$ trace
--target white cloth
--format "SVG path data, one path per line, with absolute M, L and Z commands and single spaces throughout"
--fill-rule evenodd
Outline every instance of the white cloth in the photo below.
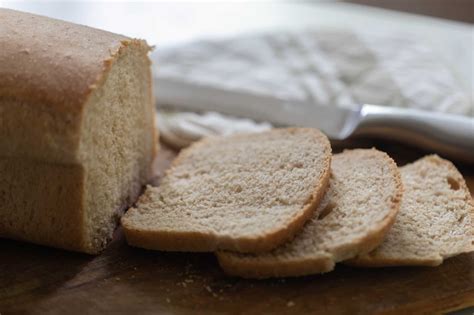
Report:
M 177 148 L 182 148 L 187 146 L 205 136 L 222 135 L 251 132 L 257 132 L 267 130 L 272 127 L 268 122 L 257 123 L 249 119 L 244 119 L 227 116 L 214 112 L 199 114 L 191 112 L 177 112 L 161 110 L 157 116 L 156 122 L 163 140 L 170 145 Z
M 157 50 L 155 76 L 233 90 L 241 90 L 255 93 L 268 94 L 283 98 L 309 101 L 320 105 L 333 106 L 349 106 L 366 103 L 389 106 L 407 107 L 473 116 L 473 105 L 469 94 L 464 91 L 454 72 L 420 38 L 413 38 L 408 34 L 384 34 L 355 32 L 348 30 L 330 30 L 308 30 L 296 32 L 286 32 L 240 37 L 216 41 L 201 41 L 170 49 Z M 223 134 L 232 133 L 232 124 L 221 123 L 216 119 L 208 120 L 205 114 L 199 123 L 206 125 L 206 130 L 216 130 L 212 124 L 220 124 L 219 133 Z M 171 127 L 161 132 L 169 138 L 187 137 L 187 139 L 195 139 L 192 128 L 181 127 L 178 134 L 169 135 Z M 171 123 L 186 126 L 190 116 L 174 113 Z M 199 116 L 194 115 L 190 126 L 199 120 Z

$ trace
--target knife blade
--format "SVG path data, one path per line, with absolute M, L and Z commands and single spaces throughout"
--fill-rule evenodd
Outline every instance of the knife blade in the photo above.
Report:
M 249 118 L 259 121 L 267 121 L 276 126 L 296 126 L 317 128 L 321 130 L 332 140 L 346 140 L 353 137 L 370 137 L 394 140 L 424 148 L 449 157 L 472 163 L 474 162 L 474 119 L 470 117 L 412 109 L 391 107 L 365 104 L 342 107 L 331 105 L 317 105 L 309 102 L 283 99 L 271 96 L 180 81 L 167 78 L 155 78 L 155 93 L 158 106 L 174 109 L 197 111 L 214 111 L 233 116 Z

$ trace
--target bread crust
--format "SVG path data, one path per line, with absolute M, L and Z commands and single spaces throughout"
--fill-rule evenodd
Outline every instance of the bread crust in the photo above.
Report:
M 45 160 L 51 163 L 80 163 L 78 154 L 84 110 L 92 93 L 104 82 L 114 62 L 125 48 L 132 46 L 142 49 L 145 55 L 150 51 L 150 47 L 143 41 L 84 26 L 32 14 L 0 8 L 0 20 L 2 24 L 0 31 L 0 104 L 0 134 L 6 135 L 0 138 L 0 155 L 12 157 L 22 156 L 38 160 Z
M 59 209 L 69 209 L 71 204 L 79 208 L 83 208 L 84 180 L 84 170 L 81 166 L 71 165 L 57 165 L 22 159 L 4 158 L 0 157 L 0 192 L 6 192 L 0 195 L 0 237 L 31 242 L 38 244 L 46 244 L 55 247 L 78 251 L 84 248 L 84 242 L 81 229 L 84 223 L 82 213 L 78 211 L 55 211 Z M 14 187 L 15 194 L 9 194 L 5 187 L 5 183 Z M 63 222 L 71 222 L 68 229 L 64 232 Z M 47 186 L 41 184 L 48 182 Z M 31 189 L 32 185 L 37 189 Z
M 122 224 L 128 244 L 139 247 L 156 250 L 173 251 L 207 252 L 222 249 L 248 253 L 262 252 L 270 250 L 290 239 L 301 229 L 304 224 L 313 214 L 320 202 L 329 183 L 331 156 L 331 149 L 328 138 L 318 130 L 307 128 L 289 128 L 285 129 L 290 132 L 301 130 L 305 130 L 312 133 L 322 142 L 329 153 L 327 158 L 323 162 L 323 174 L 320 178 L 315 179 L 315 188 L 313 192 L 302 208 L 285 227 L 279 227 L 273 231 L 268 232 L 264 235 L 258 237 L 248 238 L 241 237 L 237 238 L 220 236 L 207 233 L 203 233 L 191 231 L 181 232 L 174 231 L 170 232 L 162 231 L 137 229 L 134 225 L 128 222 L 126 217 L 122 217 Z M 173 161 L 170 168 L 165 174 L 172 172 L 175 166 L 182 162 L 187 155 L 198 147 L 207 145 L 212 139 L 208 138 L 197 142 L 182 151 L 180 155 Z M 138 203 L 146 203 L 148 196 L 145 194 L 140 198 Z M 248 137 L 244 133 L 233 137 Z M 276 132 L 274 129 L 266 132 Z
M 324 256 L 317 259 L 310 257 L 306 259 L 297 259 L 282 261 L 277 261 L 270 258 L 266 260 L 260 258 L 258 262 L 242 259 L 237 259 L 225 252 L 218 252 L 216 253 L 220 266 L 227 274 L 247 278 L 254 278 L 261 279 L 275 277 L 293 277 L 328 272 L 334 269 L 336 263 L 361 253 L 365 253 L 369 252 L 378 246 L 383 240 L 386 234 L 395 221 L 400 205 L 403 192 L 403 188 L 399 171 L 395 162 L 385 153 L 376 151 L 382 153 L 385 160 L 389 166 L 391 171 L 391 175 L 396 184 L 396 188 L 391 200 L 391 205 L 388 213 L 381 223 L 370 231 L 363 237 L 352 241 L 352 242 L 336 248 L 331 252 L 325 252 Z M 356 149 L 358 150 L 347 150 L 340 154 L 346 154 L 352 152 L 372 152 L 376 149 L 366 150 Z M 315 211 L 315 217 L 320 216 Z
M 0 18 L 2 25 L 0 32 L 0 40 L 2 47 L 0 54 L 0 96 L 5 97 L 11 97 L 18 100 L 29 101 L 40 104 L 45 104 L 52 110 L 69 114 L 79 112 L 86 102 L 87 97 L 97 86 L 104 77 L 104 73 L 110 68 L 111 56 L 117 53 L 123 42 L 128 43 L 131 39 L 123 36 L 92 28 L 32 14 L 6 9 L 0 9 Z M 23 84 L 18 84 L 19 79 Z

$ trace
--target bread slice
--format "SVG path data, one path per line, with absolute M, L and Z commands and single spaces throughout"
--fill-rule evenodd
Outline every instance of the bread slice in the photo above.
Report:
M 430 155 L 401 168 L 402 179 L 405 189 L 399 213 L 394 224 L 383 243 L 373 251 L 368 254 L 359 256 L 349 262 L 354 265 L 367 266 L 422 265 L 435 266 L 441 264 L 445 258 L 474 250 L 473 225 L 474 206 L 471 196 L 462 176 L 452 163 L 435 155 Z
M 127 241 L 131 245 L 151 249 L 173 251 L 211 251 L 226 249 L 241 252 L 254 252 L 270 250 L 293 236 L 312 215 L 326 189 L 329 178 L 331 150 L 328 138 L 316 129 L 275 129 L 265 132 L 204 139 L 181 151 L 158 188 L 148 187 L 135 208 L 130 209 L 121 220 Z
M 143 41 L 75 24 L 26 13 L 0 8 L 0 237 L 9 238 L 88 253 L 98 253 L 104 248 L 118 223 L 120 214 L 134 202 L 152 174 L 152 164 L 157 144 L 154 122 L 155 109 L 151 86 L 152 81 L 149 54 L 150 47 Z
M 335 263 L 372 250 L 379 244 L 394 221 L 398 210 L 402 193 L 402 187 L 399 173 L 395 162 L 386 154 L 375 149 L 367 150 L 357 149 L 333 155 L 329 188 L 317 210 L 311 219 L 294 239 L 268 253 L 254 254 L 244 254 L 222 251 L 217 253 L 219 263 L 226 273 L 247 278 L 264 278 L 273 277 L 296 276 L 327 272 L 334 269 Z

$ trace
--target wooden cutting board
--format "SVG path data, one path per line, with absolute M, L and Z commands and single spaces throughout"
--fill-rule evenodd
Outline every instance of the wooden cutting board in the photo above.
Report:
M 227 277 L 219 268 L 213 254 L 168 253 L 148 251 L 127 246 L 120 228 L 115 234 L 113 242 L 103 254 L 96 257 L 7 240 L 0 240 L 0 311 L 2 315 L 20 313 L 63 314 L 90 314 L 103 313 L 126 314 L 216 314 L 220 313 L 243 314 L 432 314 L 474 306 L 474 253 L 462 255 L 448 260 L 439 267 L 403 267 L 371 269 L 358 269 L 338 264 L 335 271 L 322 275 L 294 278 L 259 281 Z M 400 145 L 372 142 L 363 142 L 356 145 L 367 147 L 373 146 L 386 151 L 402 165 L 425 154 Z M 163 145 L 157 164 L 157 182 L 176 153 Z M 466 166 L 458 165 L 465 176 L 472 194 L 474 190 L 474 170 Z

